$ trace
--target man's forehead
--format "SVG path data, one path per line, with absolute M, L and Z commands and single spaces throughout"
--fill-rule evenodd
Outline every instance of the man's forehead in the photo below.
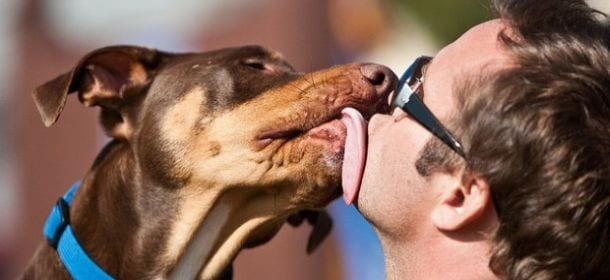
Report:
M 463 80 L 497 71 L 510 66 L 510 58 L 509 54 L 503 46 L 498 36 L 503 30 L 507 29 L 506 25 L 500 20 L 492 20 L 473 27 L 461 36 L 454 42 L 440 50 L 427 68 L 424 86 L 425 97 L 434 94 L 440 98 L 432 98 L 425 101 L 433 111 L 443 117 L 440 107 L 454 107 L 455 96 L 454 92 Z
M 502 21 L 498 19 L 482 23 L 473 27 L 462 35 L 454 42 L 441 50 L 439 53 L 440 56 L 443 52 L 449 52 L 449 55 L 457 59 L 467 59 L 472 64 L 506 63 L 509 58 L 502 43 L 498 38 L 499 34 L 508 27 Z
M 508 29 L 502 20 L 497 19 L 482 23 L 472 28 L 466 32 L 455 41 L 438 52 L 432 64 L 427 71 L 435 71 L 437 75 L 441 75 L 445 81 L 453 77 L 479 75 L 483 72 L 496 71 L 509 66 L 511 57 L 498 37 L 501 32 Z

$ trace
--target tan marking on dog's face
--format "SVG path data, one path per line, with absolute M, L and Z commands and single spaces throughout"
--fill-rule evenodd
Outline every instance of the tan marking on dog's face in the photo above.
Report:
M 193 132 L 196 127 L 198 122 L 201 118 L 201 109 L 205 102 L 205 91 L 201 86 L 193 88 L 187 93 L 174 105 L 168 109 L 161 125 L 162 137 L 170 143 L 183 143 L 193 137 Z
M 200 134 L 195 141 L 194 149 L 188 153 L 189 162 L 193 162 L 193 180 L 199 180 L 220 185 L 250 185 L 254 187 L 267 185 L 271 182 L 290 176 L 290 169 L 279 175 L 269 174 L 269 169 L 273 167 L 272 157 L 273 151 L 269 150 L 256 152 L 254 145 L 258 131 L 262 124 L 278 120 L 273 107 L 280 106 L 283 97 L 291 99 L 295 97 L 288 96 L 282 97 L 282 91 L 266 92 L 264 96 L 271 95 L 275 97 L 267 98 L 262 97 L 237 108 L 220 114 L 207 125 L 205 132 Z M 216 144 L 221 143 L 220 152 L 211 157 L 210 151 L 218 151 Z
M 209 182 L 214 184 L 225 185 L 237 184 L 249 178 L 254 169 L 258 168 L 258 164 L 253 160 L 253 155 L 249 145 L 254 135 L 253 127 L 248 125 L 252 121 L 242 115 L 234 113 L 236 111 L 230 111 L 220 115 L 209 123 L 204 132 L 199 135 L 194 141 L 193 149 L 187 153 L 188 161 L 193 163 L 193 180 L 198 181 Z
M 162 170 L 170 173 L 177 178 L 189 178 L 195 173 L 191 167 L 195 164 L 218 155 L 223 151 L 225 143 L 225 139 L 209 139 L 207 136 L 207 129 L 208 123 L 216 116 L 207 110 L 206 88 L 196 86 L 183 95 L 174 105 L 167 109 L 159 125 L 159 134 L 161 138 L 159 142 L 164 144 L 159 148 L 172 155 L 173 159 L 172 165 L 168 166 L 169 170 Z M 206 184 L 211 181 L 201 181 L 201 184 Z M 197 151 L 196 156 L 194 156 L 195 151 Z

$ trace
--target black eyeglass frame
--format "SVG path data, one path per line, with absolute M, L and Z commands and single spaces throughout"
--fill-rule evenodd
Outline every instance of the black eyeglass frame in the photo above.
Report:
M 445 126 L 442 125 L 418 96 L 416 93 L 417 87 L 414 91 L 408 83 L 413 80 L 413 75 L 416 74 L 416 70 L 420 69 L 422 65 L 430 61 L 433 58 L 426 56 L 420 56 L 410 65 L 401 77 L 399 81 L 395 96 L 393 97 L 392 106 L 400 108 L 442 141 L 461 156 L 465 158 L 465 153 L 462 145 Z

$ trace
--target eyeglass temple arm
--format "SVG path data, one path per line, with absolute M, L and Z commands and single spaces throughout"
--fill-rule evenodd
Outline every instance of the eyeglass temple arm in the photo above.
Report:
M 408 102 L 399 105 L 404 110 L 416 120 L 439 138 L 452 149 L 463 157 L 465 157 L 465 153 L 462 146 L 449 131 L 447 131 L 427 108 L 416 94 L 410 94 Z

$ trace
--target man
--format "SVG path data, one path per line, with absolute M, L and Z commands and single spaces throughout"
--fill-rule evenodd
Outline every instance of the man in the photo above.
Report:
M 582 0 L 497 1 L 492 4 L 500 18 L 475 26 L 431 59 L 420 58 L 403 79 L 409 79 L 391 101 L 396 107 L 390 115 L 378 114 L 369 121 L 367 156 L 360 186 L 343 186 L 346 194 L 357 193 L 356 206 L 373 226 L 380 239 L 386 260 L 387 279 L 610 279 L 610 65 L 608 18 L 590 9 Z M 438 121 L 431 118 L 416 102 L 419 97 Z M 353 150 L 346 149 L 346 158 L 358 158 Z

